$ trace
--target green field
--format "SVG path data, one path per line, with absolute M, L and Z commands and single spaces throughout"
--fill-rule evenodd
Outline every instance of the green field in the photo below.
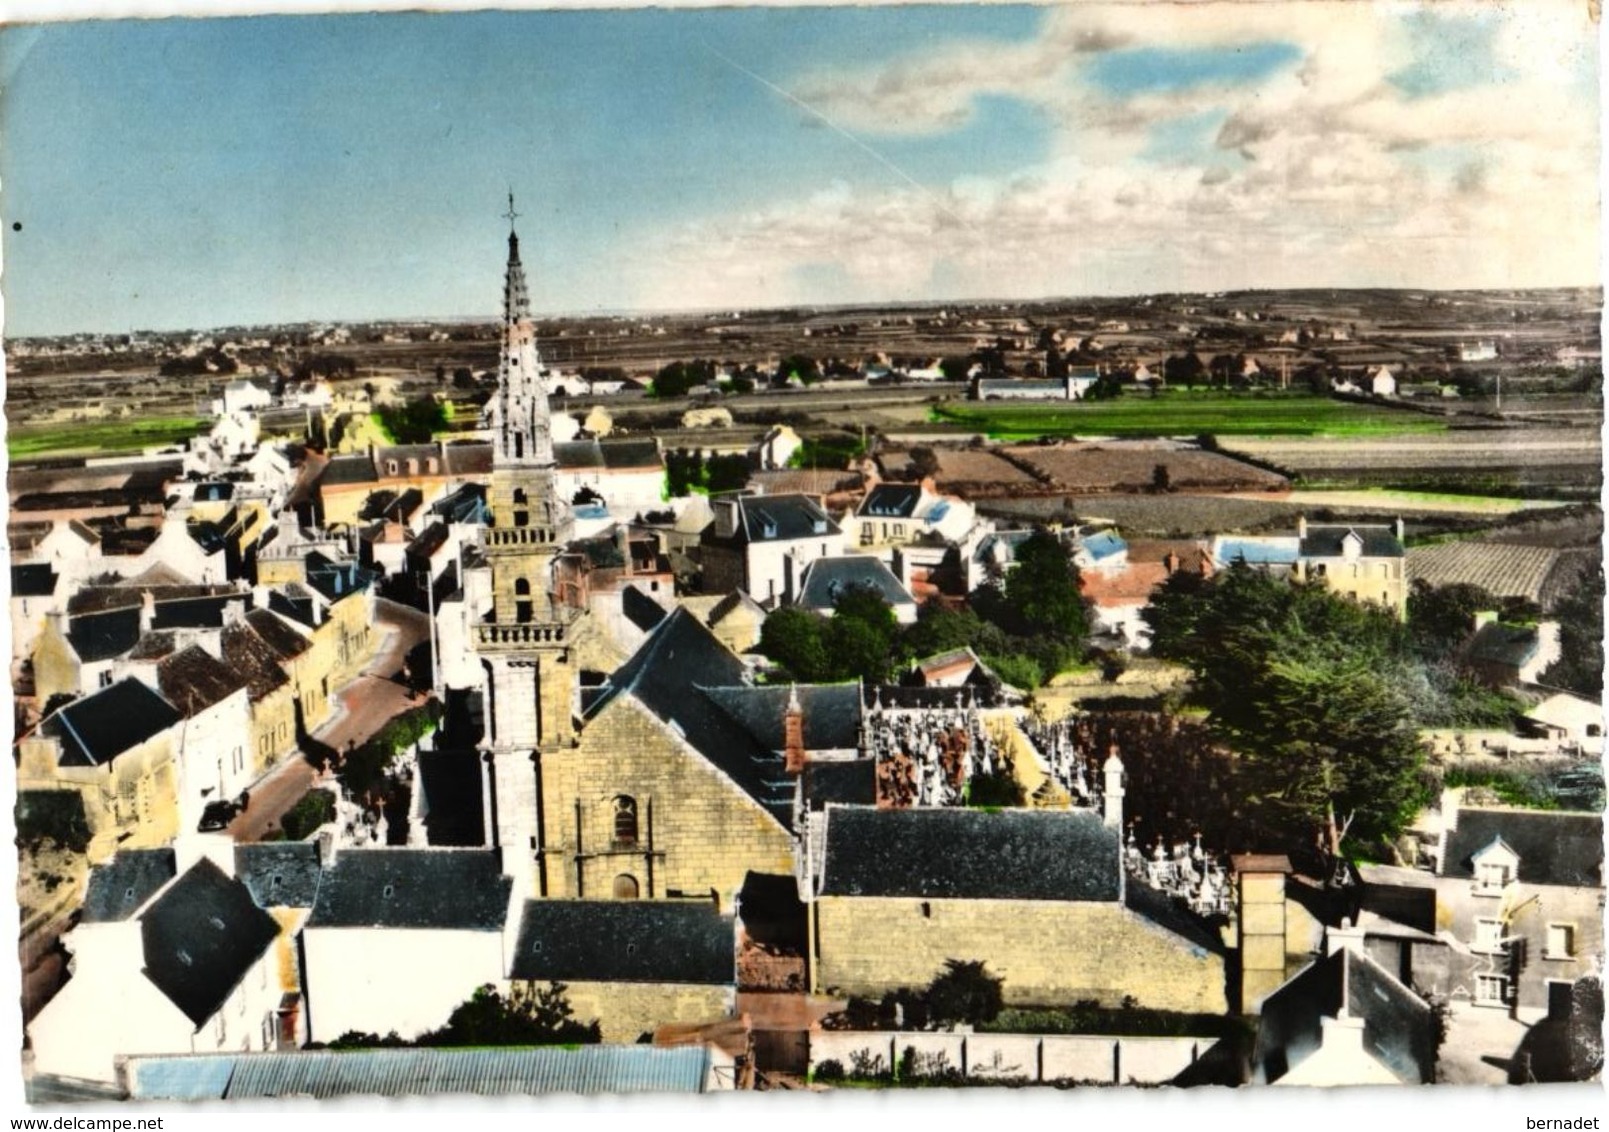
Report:
M 934 408 L 933 420 L 980 429 L 996 440 L 1034 439 L 1043 436 L 1293 436 L 1381 436 L 1445 431 L 1445 422 L 1422 414 L 1304 394 L 1274 395 L 1172 392 L 1156 397 L 1126 396 L 1106 401 L 1074 402 L 957 402 Z
M 84 454 L 133 452 L 147 447 L 160 446 L 195 436 L 205 423 L 201 418 L 184 417 L 89 421 L 47 426 L 31 426 L 12 429 L 7 434 L 8 454 L 12 460 L 50 454 Z

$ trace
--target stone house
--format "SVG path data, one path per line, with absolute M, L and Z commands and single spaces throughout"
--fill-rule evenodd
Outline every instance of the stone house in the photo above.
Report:
M 197 1054 L 260 1051 L 274 1046 L 281 993 L 275 969 L 275 941 L 280 932 L 273 918 L 255 904 L 246 886 L 233 876 L 232 850 L 227 846 L 198 855 L 182 840 L 178 849 L 119 854 L 114 861 L 92 873 L 79 925 L 63 939 L 72 954 L 73 977 L 28 1026 L 37 1073 L 95 1081 L 113 1081 L 116 1057 L 143 1054 Z
M 1067 1005 L 1090 999 L 1114 1007 L 1131 997 L 1144 1007 L 1173 1011 L 1222 1013 L 1226 1008 L 1224 948 L 1205 928 L 1172 908 L 1161 894 L 1125 881 L 1118 830 L 1091 811 L 935 809 L 827 805 L 825 812 L 824 852 L 810 913 L 814 991 L 879 998 L 893 989 L 925 987 L 951 959 L 983 961 L 991 973 L 1003 977 L 1007 1003 Z
M 1539 682 L 1543 673 L 1561 657 L 1560 626 L 1555 620 L 1526 625 L 1502 623 L 1494 612 L 1476 613 L 1474 632 L 1458 652 L 1458 663 L 1484 684 L 1494 688 L 1510 688 Z
M 127 676 L 108 687 L 56 710 L 18 743 L 18 791 L 72 791 L 80 794 L 91 837 L 87 854 L 91 862 L 103 861 L 117 849 L 159 845 L 180 831 L 179 769 L 176 763 L 176 735 L 184 717 L 147 684 Z
M 268 1048 L 293 1049 L 304 1045 L 308 1039 L 299 944 L 299 936 L 311 913 L 323 872 L 323 846 L 317 840 L 304 842 L 268 842 L 234 845 L 235 876 L 245 885 L 255 903 L 272 917 L 280 930 L 274 945 L 274 964 L 279 1000 L 275 1013 L 276 1033 Z
M 856 589 L 870 590 L 891 607 L 897 624 L 912 625 L 918 617 L 917 602 L 910 592 L 883 562 L 868 554 L 817 558 L 805 568 L 794 604 L 822 616 L 833 616 L 838 598 Z
M 706 624 L 725 647 L 734 653 L 742 654 L 758 646 L 767 611 L 740 588 L 722 597 L 706 614 Z
M 637 1043 L 666 1023 L 707 1023 L 731 1016 L 736 1006 L 736 940 L 734 919 L 706 901 L 527 900 L 522 911 L 518 939 L 509 973 L 510 980 L 537 990 L 552 980 L 564 983 L 576 1021 L 598 1021 L 605 1043 Z
M 1399 620 L 1406 618 L 1407 587 L 1403 521 L 1399 518 L 1393 525 L 1343 525 L 1309 524 L 1304 516 L 1298 520 L 1299 547 L 1295 573 L 1298 580 L 1319 580 L 1332 591 L 1355 600 L 1389 609 Z
M 294 750 L 297 739 L 294 689 L 282 656 L 252 625 L 243 611 L 240 616 L 225 626 L 220 635 L 221 660 L 246 684 L 250 716 L 248 755 L 254 778 L 265 772 L 277 762 L 280 756 Z
M 50 613 L 65 610 L 69 586 L 65 575 L 59 572 L 48 562 L 15 563 L 11 566 L 10 599 L 12 658 L 18 660 L 29 657 Z
M 875 553 L 923 539 L 935 537 L 948 541 L 959 540 L 970 530 L 976 520 L 975 507 L 961 498 L 938 494 L 931 476 L 916 483 L 878 483 L 870 488 L 855 509 L 849 526 L 859 550 Z
M 817 558 L 843 555 L 845 535 L 816 499 L 802 495 L 751 496 L 734 494 L 713 500 L 714 520 L 700 538 L 704 593 L 723 593 L 740 589 L 768 608 L 795 600 L 806 567 Z
M 181 831 L 195 831 L 208 804 L 237 798 L 256 779 L 256 764 L 252 756 L 252 725 L 247 682 L 240 673 L 197 644 L 162 657 L 155 665 L 155 683 L 164 698 L 185 717 L 175 732 L 174 756 L 179 769 L 179 811 Z

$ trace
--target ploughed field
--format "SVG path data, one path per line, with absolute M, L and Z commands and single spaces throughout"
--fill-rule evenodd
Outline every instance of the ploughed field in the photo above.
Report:
M 1390 486 L 1419 490 L 1504 495 L 1578 496 L 1596 498 L 1602 483 L 1602 447 L 1599 431 L 1589 428 L 1515 428 L 1454 430 L 1409 436 L 1374 436 L 1345 438 L 1236 436 L 1223 444 L 1225 450 L 1288 471 L 1305 486 L 1355 487 Z
M 1056 489 L 1071 492 L 1113 492 L 1147 490 L 1160 486 L 1173 491 L 1278 491 L 1290 486 L 1284 477 L 1217 453 L 1188 448 L 1089 443 L 1006 448 L 1002 453 L 1020 466 L 1026 466 Z

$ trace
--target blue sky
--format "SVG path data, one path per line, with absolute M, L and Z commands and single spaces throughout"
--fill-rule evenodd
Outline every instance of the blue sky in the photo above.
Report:
M 1477 13 L 1338 14 L 1338 25 L 1243 11 L 1286 7 L 1231 5 L 1198 26 L 1128 5 L 1060 10 L 1003 6 L 346 15 L 52 24 L 0 31 L 0 176 L 7 334 L 488 313 L 496 309 L 504 192 L 515 189 L 535 306 L 550 311 L 931 299 L 1292 283 L 1287 271 L 1220 280 L 1202 212 L 1230 210 L 1223 231 L 1334 232 L 1336 207 L 1396 214 L 1370 186 L 1403 175 L 1425 208 L 1393 223 L 1436 227 L 1452 258 L 1436 279 L 1391 277 L 1435 256 L 1391 262 L 1341 255 L 1313 284 L 1354 282 L 1360 269 L 1406 285 L 1459 285 L 1455 242 L 1502 216 L 1504 203 L 1470 199 L 1470 185 L 1564 183 L 1561 152 L 1596 166 L 1596 51 L 1590 40 L 1559 67 L 1518 67 L 1505 48 L 1513 28 Z M 1501 125 L 1482 137 L 1487 92 L 1519 97 L 1534 89 L 1576 108 L 1566 129 Z M 1312 133 L 1345 107 L 1347 168 L 1333 175 Z M 1290 190 L 1304 169 L 1333 197 L 1319 217 Z M 1544 4 L 1566 53 L 1580 35 L 1565 5 Z M 1358 102 L 1336 40 L 1375 78 Z M 1592 267 L 1536 263 L 1576 283 Z M 1501 237 L 1517 247 L 1551 232 L 1512 232 L 1512 216 Z M 1453 193 L 1461 209 L 1456 232 L 1445 221 Z

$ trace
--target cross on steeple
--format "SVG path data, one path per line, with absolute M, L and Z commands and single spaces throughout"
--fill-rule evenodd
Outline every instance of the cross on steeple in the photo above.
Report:
M 508 211 L 502 215 L 509 220 L 512 233 L 514 226 L 514 222 L 520 215 L 515 209 L 512 191 L 510 188 L 508 195 Z

